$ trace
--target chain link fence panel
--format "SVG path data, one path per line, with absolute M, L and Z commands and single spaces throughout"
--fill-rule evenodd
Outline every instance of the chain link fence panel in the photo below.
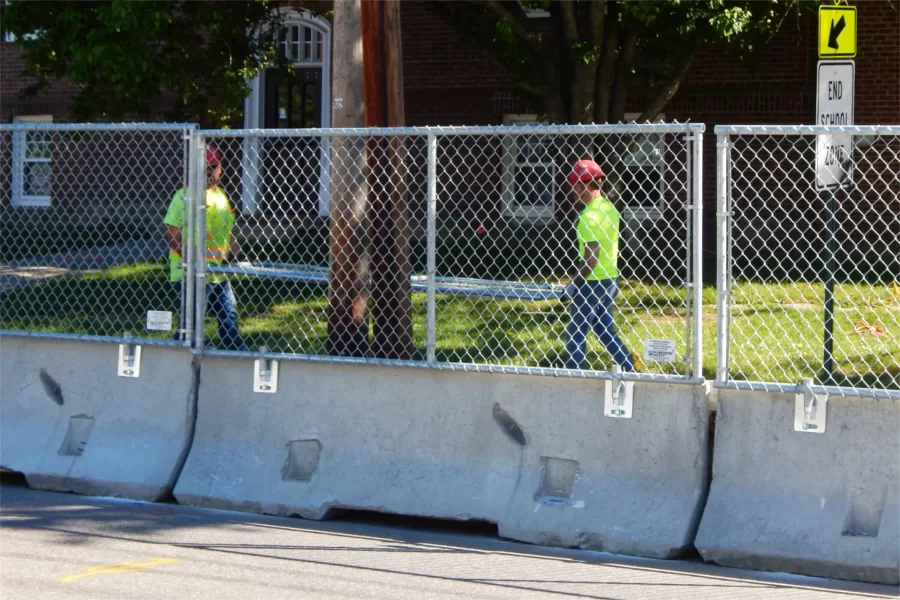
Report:
M 393 359 L 517 371 L 568 370 L 569 374 L 611 370 L 616 362 L 604 342 L 608 333 L 617 332 L 635 368 L 648 378 L 699 378 L 699 288 L 692 285 L 699 266 L 697 226 L 701 203 L 697 170 L 702 125 L 648 125 L 317 130 L 202 131 L 203 145 L 221 154 L 222 172 L 218 185 L 233 205 L 235 252 L 230 261 L 207 260 L 197 267 L 229 288 L 235 303 L 238 335 L 229 337 L 222 326 L 222 301 L 208 306 L 204 333 L 206 348 L 293 355 L 340 356 Z M 599 309 L 588 307 L 586 355 L 579 365 L 567 359 L 567 330 L 575 310 L 565 291 L 580 261 L 575 226 L 583 206 L 575 203 L 567 178 L 576 160 L 595 159 L 606 173 L 601 189 L 619 215 L 618 290 L 611 313 L 614 327 L 604 329 Z
M 170 280 L 163 220 L 174 191 L 187 185 L 187 148 L 194 125 L 21 125 L 0 125 L 0 329 L 9 332 L 92 338 L 136 338 L 158 343 L 174 343 L 173 330 L 179 326 L 179 304 Z
M 335 134 L 315 130 L 203 132 L 206 146 L 222 154 L 223 173 L 219 185 L 234 206 L 236 251 L 228 262 L 205 264 L 212 285 L 228 283 L 236 302 L 240 343 L 231 345 L 220 333 L 215 306 L 207 306 L 206 348 L 222 350 L 266 351 L 279 354 L 363 356 L 422 359 L 425 342 L 425 307 L 422 281 L 425 276 L 425 224 L 426 137 L 422 135 L 371 136 L 366 133 Z
M 900 127 L 719 127 L 719 211 L 720 301 L 719 380 L 759 382 L 787 391 L 808 378 L 816 384 L 868 390 L 900 390 L 900 199 Z

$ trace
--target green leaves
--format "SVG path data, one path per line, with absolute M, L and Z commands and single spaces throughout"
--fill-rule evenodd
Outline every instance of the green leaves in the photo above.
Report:
M 621 110 L 630 88 L 644 88 L 650 98 L 669 98 L 684 78 L 696 49 L 711 46 L 747 59 L 778 29 L 787 14 L 809 0 L 573 0 L 578 39 L 568 45 L 562 33 L 566 27 L 560 2 L 517 0 L 523 10 L 542 9 L 549 13 L 549 19 L 522 18 L 514 9 L 516 0 L 467 0 L 431 3 L 433 10 L 444 15 L 468 39 L 476 41 L 509 70 L 522 88 L 529 91 L 540 90 L 546 111 L 554 121 L 569 122 L 591 112 L 577 106 L 570 93 L 573 89 L 598 89 L 597 96 L 585 101 L 598 103 L 603 93 L 620 100 L 609 104 Z M 601 70 L 591 66 L 608 64 L 614 73 L 620 73 L 614 90 L 596 82 Z M 596 42 L 603 38 L 603 31 L 592 31 L 594 27 L 617 27 L 614 43 L 603 47 Z M 610 113 L 594 114 L 596 121 L 616 120 L 622 116 L 610 107 Z M 625 51 L 625 39 L 638 38 L 632 55 Z M 532 32 L 539 43 L 531 43 L 520 33 L 524 30 Z M 651 99 L 654 110 L 665 105 Z M 598 9 L 604 14 L 603 19 L 597 18 Z M 562 113 L 554 108 L 567 107 Z
M 148 0 L 144 1 L 112 0 L 84 2 L 66 1 L 36 2 L 14 0 L 2 8 L 2 27 L 15 35 L 26 63 L 25 74 L 35 78 L 32 95 L 46 88 L 50 79 L 67 77 L 81 89 L 71 108 L 78 120 L 140 118 L 198 121 L 210 126 L 221 125 L 239 116 L 247 89 L 245 80 L 268 66 L 279 64 L 273 36 L 259 33 L 278 29 L 277 3 L 270 0 L 246 0 L 230 2 L 208 2 Z

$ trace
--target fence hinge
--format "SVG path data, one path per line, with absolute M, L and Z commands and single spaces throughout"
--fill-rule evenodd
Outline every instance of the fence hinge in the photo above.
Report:
M 696 135 L 692 134 L 687 134 L 683 137 L 685 141 L 695 141 L 698 139 Z
M 138 378 L 140 373 L 141 347 L 130 342 L 131 336 L 127 331 L 124 336 L 125 342 L 119 345 L 118 376 L 123 377 Z
M 612 418 L 632 418 L 633 404 L 633 392 L 634 382 L 630 381 L 623 381 L 621 378 L 621 368 L 617 365 L 612 366 L 612 380 L 605 381 L 604 408 L 604 416 Z
M 813 382 L 811 378 L 803 379 L 800 391 L 795 394 L 795 415 L 794 430 L 799 432 L 818 433 L 824 433 L 826 428 L 826 417 L 828 392 L 818 393 L 813 390 Z
M 253 391 L 259 393 L 276 393 L 278 381 L 278 361 L 264 356 L 267 349 L 265 346 L 260 347 L 260 357 L 254 361 Z

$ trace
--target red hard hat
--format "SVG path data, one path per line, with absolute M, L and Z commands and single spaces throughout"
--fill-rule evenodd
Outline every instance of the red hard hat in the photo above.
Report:
M 206 152 L 206 161 L 207 165 L 217 165 L 221 160 L 221 154 L 216 148 L 212 147 L 207 147 Z
M 592 160 L 584 159 L 576 162 L 571 173 L 569 174 L 568 179 L 569 183 L 573 185 L 577 182 L 585 182 L 595 180 L 599 181 L 605 176 L 600 166 Z

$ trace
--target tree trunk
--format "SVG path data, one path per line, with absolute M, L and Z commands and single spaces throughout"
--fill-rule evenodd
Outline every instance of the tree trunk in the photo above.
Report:
M 617 8 L 615 3 L 610 2 L 607 6 L 608 13 L 605 20 L 600 58 L 596 72 L 594 106 L 594 123 L 610 123 L 609 112 L 612 86 L 618 54 L 618 37 L 619 31 L 617 15 Z
M 628 30 L 625 34 L 625 38 L 619 56 L 609 109 L 609 122 L 614 123 L 623 121 L 626 108 L 632 68 L 639 38 L 638 34 L 633 30 Z
M 411 359 L 413 353 L 410 287 L 410 258 L 408 232 L 405 151 L 405 139 L 396 136 L 368 139 L 370 238 L 373 331 L 372 352 L 378 358 Z M 403 126 L 405 121 L 403 99 L 399 4 L 397 0 L 362 0 L 365 115 L 366 127 Z
M 367 302 L 365 286 L 368 273 L 368 261 L 365 251 L 366 187 L 364 145 L 360 138 L 336 137 L 331 139 L 333 184 L 330 205 L 330 253 L 329 302 L 327 352 L 332 355 L 365 357 L 368 349 Z M 335 128 L 363 127 L 364 123 L 360 0 L 342 0 L 334 5 L 333 46 L 333 80 L 334 98 L 332 122 Z

